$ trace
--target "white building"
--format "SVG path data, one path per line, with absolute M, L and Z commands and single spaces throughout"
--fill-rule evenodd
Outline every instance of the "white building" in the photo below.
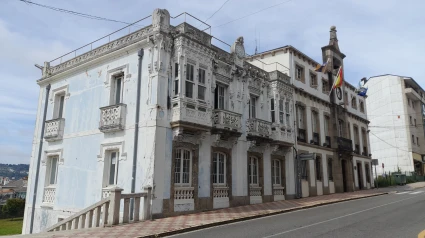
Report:
M 425 149 L 424 122 L 425 116 L 424 111 L 425 97 L 425 93 L 421 86 L 412 78 L 408 77 L 388 74 L 379 76 L 371 77 L 366 84 L 368 88 L 367 110 L 374 113 L 367 114 L 370 121 L 370 131 L 371 151 L 373 159 L 378 159 L 380 165 L 377 169 L 378 175 L 388 172 L 396 172 L 400 170 L 403 172 L 416 172 L 422 176 L 424 173 L 424 161 Z
M 320 133 L 318 145 L 298 142 L 298 152 L 317 152 L 317 163 L 304 161 L 304 173 L 309 179 L 303 182 L 302 193 L 296 189 L 294 148 L 298 131 L 295 122 L 295 100 L 320 108 L 320 115 L 331 115 L 329 97 L 315 93 L 314 99 L 306 101 L 311 95 L 302 93 L 294 78 L 295 68 L 281 69 L 270 59 L 268 65 L 275 64 L 274 70 L 262 69 L 254 58 L 246 62 L 243 38 L 239 37 L 229 49 L 230 53 L 211 44 L 212 36 L 187 23 L 171 26 L 169 11 L 157 9 L 153 13 L 151 25 L 55 66 L 45 63 L 42 76 L 39 81 L 40 93 L 30 170 L 23 233 L 29 233 L 34 187 L 38 187 L 34 218 L 34 232 L 39 232 L 110 195 L 113 188 L 120 187 L 127 194 L 139 193 L 152 186 L 152 217 L 161 217 L 220 208 L 295 198 L 298 192 L 305 197 L 338 192 L 354 190 L 354 177 L 351 163 L 361 162 L 363 178 L 367 173 L 364 169 L 369 160 L 367 156 L 353 155 L 351 141 L 340 136 L 332 142 L 332 146 L 321 146 L 334 134 Z M 47 105 L 47 115 L 38 185 L 34 184 L 45 102 Z M 344 121 L 357 120 L 360 127 L 364 113 L 356 112 L 344 114 Z M 307 128 L 307 138 L 313 140 L 316 133 Z M 348 161 L 343 173 L 339 161 Z M 315 125 L 324 130 L 325 126 L 322 120 Z M 126 214 L 121 205 L 121 219 L 125 220 Z M 141 86 L 140 101 L 137 93 L 138 81 Z M 345 141 L 345 152 L 336 149 L 342 145 Z M 332 169 L 332 176 L 328 175 L 328 164 Z M 51 92 L 46 103 L 45 99 L 49 88 Z M 320 176 L 314 173 L 315 168 L 319 168 Z M 290 49 L 302 58 L 301 52 Z M 345 157 L 341 160 L 337 159 L 339 153 Z

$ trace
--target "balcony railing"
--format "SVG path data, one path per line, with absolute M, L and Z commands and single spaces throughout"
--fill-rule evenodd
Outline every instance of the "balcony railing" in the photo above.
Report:
M 65 120 L 64 118 L 60 118 L 51 120 L 45 122 L 45 133 L 44 138 L 48 141 L 52 141 L 61 140 L 63 136 L 63 135 Z
M 304 129 L 298 128 L 298 133 L 297 140 L 301 142 L 306 142 L 306 131 Z
M 219 109 L 215 109 L 213 112 L 213 127 L 218 128 L 216 129 L 221 129 L 240 132 L 241 128 L 241 116 L 240 114 L 225 110 Z
M 352 144 L 352 140 L 341 137 L 337 137 L 337 141 L 338 147 L 339 150 L 352 152 L 353 151 Z
M 126 104 L 115 104 L 117 105 L 113 105 L 100 108 L 100 117 L 99 130 L 103 132 L 109 132 L 122 130 L 126 127 L 125 126 Z
M 254 118 L 251 118 L 247 120 L 247 134 L 253 136 L 265 137 L 267 138 L 271 136 L 271 122 L 266 121 Z
M 203 106 L 193 104 L 185 102 L 179 99 L 175 101 L 174 100 L 173 105 L 171 123 L 179 123 L 177 124 L 185 123 L 194 124 L 202 126 L 211 127 L 212 125 L 212 113 L 210 109 Z
M 56 189 L 55 187 L 45 187 L 44 191 L 43 202 L 43 203 L 53 205 L 55 199 Z
M 294 138 L 293 137 L 293 132 L 292 128 L 285 127 L 281 127 L 278 125 L 272 125 L 272 139 L 277 142 L 282 142 L 293 143 Z

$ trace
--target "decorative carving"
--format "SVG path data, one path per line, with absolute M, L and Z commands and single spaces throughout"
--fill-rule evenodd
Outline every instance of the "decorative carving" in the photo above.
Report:
M 238 141 L 238 138 L 236 137 L 222 138 L 223 137 L 219 134 L 215 134 L 217 135 L 213 135 L 213 140 L 212 142 L 213 146 L 218 147 L 226 148 L 228 149 L 232 149 L 234 145 L 236 145 Z

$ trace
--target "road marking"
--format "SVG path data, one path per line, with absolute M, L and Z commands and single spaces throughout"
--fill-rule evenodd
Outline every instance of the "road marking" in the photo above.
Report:
M 416 194 L 423 193 L 425 191 L 417 191 L 415 192 L 409 193 L 413 195 Z
M 407 200 L 415 198 L 419 196 L 418 194 L 417 196 L 415 196 L 407 198 L 393 202 L 377 206 L 363 210 L 345 215 L 334 218 L 319 222 L 308 225 L 301 227 L 293 229 L 275 234 L 268 236 L 262 237 L 264 238 L 268 238 L 277 236 L 299 230 L 325 223 L 339 219 L 354 215 L 371 210 L 386 206 L 397 203 Z
M 397 194 L 397 195 L 401 194 L 405 194 L 410 192 L 399 192 L 395 194 Z

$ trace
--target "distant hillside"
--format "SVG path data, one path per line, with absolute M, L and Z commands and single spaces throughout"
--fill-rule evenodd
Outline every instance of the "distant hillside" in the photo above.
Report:
M 28 176 L 29 166 L 28 164 L 1 164 L 0 162 L 0 176 L 12 178 L 13 177 L 15 177 L 15 180 L 24 177 Z

